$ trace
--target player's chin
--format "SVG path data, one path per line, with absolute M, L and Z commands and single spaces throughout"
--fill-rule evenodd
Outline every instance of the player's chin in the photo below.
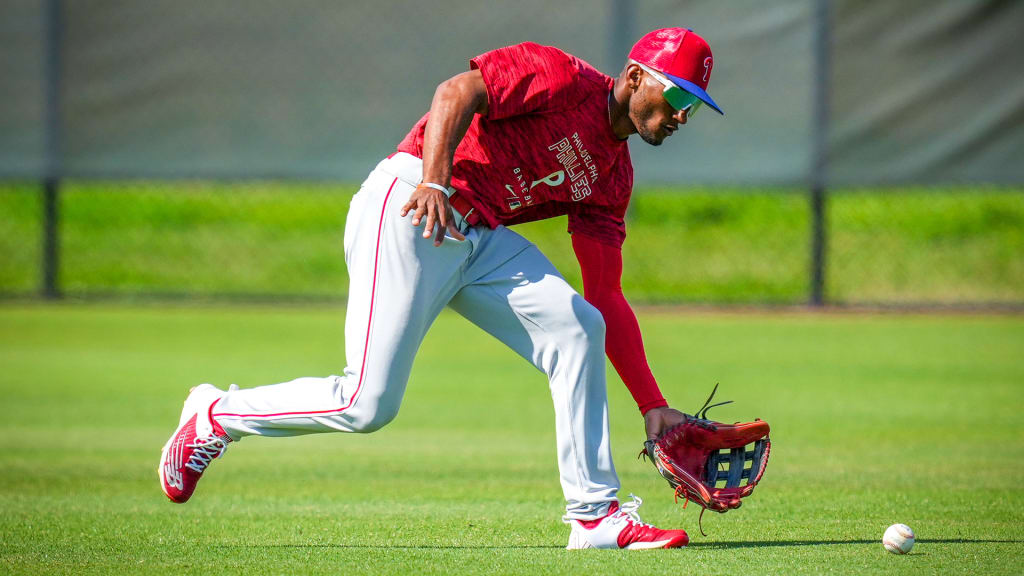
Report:
M 669 134 L 661 129 L 655 131 L 645 130 L 637 132 L 642 140 L 648 144 L 655 146 L 659 146 L 662 144 Z

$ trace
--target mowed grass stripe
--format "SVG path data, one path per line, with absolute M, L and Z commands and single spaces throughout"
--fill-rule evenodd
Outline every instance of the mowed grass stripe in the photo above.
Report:
M 564 552 L 569 527 L 562 525 L 550 399 L 542 374 L 453 313 L 443 313 L 423 344 L 399 418 L 375 435 L 321 435 L 287 439 L 245 438 L 212 466 L 192 502 L 181 507 L 167 502 L 157 486 L 156 461 L 189 386 L 202 381 L 249 386 L 339 372 L 344 365 L 342 308 L 41 306 L 0 307 L 0 396 L 6 409 L 0 429 L 0 571 L 13 574 L 386 573 L 642 574 L 688 571 L 719 573 L 1019 573 L 1024 546 L 1021 476 L 1024 439 L 1024 318 L 991 316 L 640 314 L 652 365 L 668 398 L 682 409 L 694 410 L 718 381 L 720 398 L 738 401 L 711 413 L 724 422 L 761 416 L 772 424 L 774 448 L 765 481 L 742 509 L 725 515 L 705 514 L 701 537 L 695 505 L 682 510 L 648 464 L 636 460 L 643 427 L 626 389 L 613 377 L 609 380 L 613 449 L 624 490 L 644 497 L 641 513 L 649 523 L 687 528 L 694 542 L 688 550 L 646 553 Z M 911 555 L 899 558 L 883 551 L 880 534 L 895 521 L 912 525 L 920 538 Z

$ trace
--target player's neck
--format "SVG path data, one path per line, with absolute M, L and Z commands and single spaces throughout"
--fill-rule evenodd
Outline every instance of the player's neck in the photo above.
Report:
M 608 120 L 614 134 L 618 139 L 623 140 L 627 139 L 630 135 L 637 132 L 635 127 L 629 117 L 629 106 L 628 91 L 623 91 L 619 89 L 618 82 L 609 93 L 608 100 Z

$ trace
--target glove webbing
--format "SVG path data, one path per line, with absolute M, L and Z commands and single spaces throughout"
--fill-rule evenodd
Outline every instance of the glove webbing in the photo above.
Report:
M 715 488 L 718 481 L 725 480 L 727 488 L 738 487 L 743 479 L 749 480 L 760 468 L 767 443 L 765 439 L 755 441 L 753 451 L 747 451 L 745 447 L 732 448 L 727 454 L 722 449 L 709 456 L 706 469 L 706 483 L 711 488 Z M 746 462 L 751 462 L 750 468 L 746 467 Z

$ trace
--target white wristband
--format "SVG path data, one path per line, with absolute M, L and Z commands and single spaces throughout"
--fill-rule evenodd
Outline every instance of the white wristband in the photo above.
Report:
M 430 182 L 421 182 L 419 186 L 431 188 L 440 191 L 445 194 L 446 197 L 450 197 L 454 191 L 439 184 L 434 183 Z

